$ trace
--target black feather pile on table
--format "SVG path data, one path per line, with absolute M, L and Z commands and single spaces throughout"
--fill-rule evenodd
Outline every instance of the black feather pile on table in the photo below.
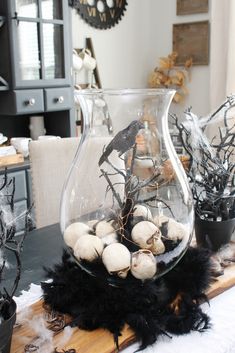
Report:
M 208 287 L 211 280 L 211 268 L 209 254 L 207 250 L 195 248 L 189 248 L 185 255 L 175 267 L 162 277 L 154 281 L 137 281 L 127 286 L 115 287 L 108 284 L 82 270 L 68 253 L 64 252 L 61 264 L 55 265 L 54 269 L 47 269 L 47 276 L 52 279 L 52 283 L 42 283 L 45 303 L 54 310 L 71 315 L 73 319 L 71 326 L 77 326 L 82 329 L 91 330 L 98 328 L 108 329 L 114 336 L 118 348 L 118 339 L 125 323 L 131 327 L 140 343 L 140 350 L 154 343 L 160 334 L 184 334 L 192 330 L 203 331 L 210 327 L 209 318 L 201 309 L 199 305 L 206 298 L 205 291 Z

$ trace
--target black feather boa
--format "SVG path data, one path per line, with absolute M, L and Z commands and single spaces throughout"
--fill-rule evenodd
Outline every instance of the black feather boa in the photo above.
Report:
M 199 306 L 202 299 L 206 300 L 205 292 L 211 280 L 211 267 L 208 251 L 190 247 L 179 263 L 169 272 L 155 281 L 133 282 L 130 286 L 114 287 L 106 284 L 81 269 L 65 250 L 61 264 L 55 266 L 53 270 L 47 270 L 47 275 L 54 280 L 50 283 L 42 283 L 45 303 L 50 305 L 53 310 L 69 314 L 73 317 L 72 325 L 88 330 L 93 330 L 97 328 L 105 328 L 112 332 L 118 347 L 118 338 L 125 323 L 129 325 L 135 333 L 137 338 L 141 343 L 140 350 L 154 343 L 160 334 L 165 334 L 169 333 L 180 334 L 188 333 L 192 330 L 203 331 L 210 327 L 208 315 L 204 314 Z

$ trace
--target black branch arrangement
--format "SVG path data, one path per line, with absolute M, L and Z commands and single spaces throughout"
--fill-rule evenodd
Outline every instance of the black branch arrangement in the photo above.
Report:
M 221 221 L 230 219 L 235 217 L 235 127 L 235 118 L 230 115 L 231 109 L 235 107 L 235 95 L 230 95 L 219 108 L 208 117 L 199 119 L 192 112 L 190 107 L 185 113 L 186 120 L 181 123 L 176 115 L 171 115 L 173 122 L 178 129 L 180 138 L 183 146 L 190 159 L 190 166 L 187 173 L 191 186 L 195 205 L 195 214 L 196 218 L 215 221 Z M 209 141 L 206 136 L 205 132 L 206 126 L 218 122 L 218 133 Z
M 113 197 L 113 203 L 118 205 L 120 211 L 118 214 L 112 215 L 116 219 L 120 241 L 126 244 L 130 250 L 138 250 L 139 247 L 131 241 L 130 233 L 135 221 L 140 221 L 140 219 L 134 220 L 133 215 L 137 202 L 157 209 L 161 203 L 161 207 L 168 208 L 168 209 L 173 218 L 174 215 L 169 205 L 155 193 L 154 196 L 149 193 L 144 193 L 144 196 L 140 194 L 147 188 L 151 189 L 154 186 L 160 187 L 168 182 L 165 177 L 161 169 L 154 160 L 147 156 L 145 159 L 151 159 L 152 165 L 152 174 L 143 179 L 134 173 L 134 166 L 135 162 L 138 157 L 136 137 L 140 129 L 144 127 L 143 123 L 139 121 L 134 121 L 126 128 L 118 133 L 104 150 L 99 161 L 99 165 L 101 173 L 101 177 L 105 178 L 108 185 L 107 192 L 111 192 Z M 125 161 L 125 170 L 119 169 L 113 164 L 109 158 L 110 155 L 113 150 L 119 151 L 119 159 L 123 158 Z M 120 196 L 116 189 L 117 184 L 113 183 L 112 177 L 118 174 L 123 178 L 124 196 Z M 111 172 L 107 172 L 102 166 L 105 161 L 111 168 Z
M 30 214 L 30 209 L 19 216 L 15 216 L 14 204 L 15 186 L 15 178 L 8 178 L 6 170 L 0 185 L 0 322 L 8 318 L 9 312 L 9 306 L 16 291 L 20 280 L 22 267 L 21 258 L 21 253 L 23 249 L 23 243 L 28 232 L 32 224 Z M 16 264 L 15 269 L 15 276 L 10 289 L 6 289 L 4 285 L 5 273 L 9 265 L 9 256 L 11 252 L 14 256 Z M 25 224 L 25 230 L 23 235 L 16 235 L 16 222 L 23 217 Z

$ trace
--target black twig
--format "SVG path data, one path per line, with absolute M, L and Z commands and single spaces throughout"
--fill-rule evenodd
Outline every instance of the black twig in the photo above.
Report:
M 5 269 L 7 261 L 7 252 L 13 252 L 16 262 L 16 272 L 12 287 L 8 292 L 5 288 L 0 289 L 0 311 L 6 303 L 10 303 L 16 291 L 21 275 L 22 266 L 21 261 L 21 253 L 23 249 L 23 243 L 27 234 L 29 230 L 30 224 L 30 216 L 31 208 L 26 212 L 23 215 L 25 222 L 25 230 L 23 235 L 15 237 L 16 233 L 16 221 L 19 217 L 14 217 L 14 204 L 15 186 L 15 182 L 14 178 L 8 179 L 7 172 L 5 171 L 4 179 L 2 184 L 0 187 L 1 202 L 0 203 L 0 250 L 2 258 L 0 265 L 0 279 L 2 279 Z
M 115 190 L 113 185 L 109 177 L 107 172 L 105 172 L 102 168 L 101 170 L 102 176 L 104 176 L 110 188 L 111 189 L 114 196 L 120 207 L 122 207 L 122 203 L 121 199 L 119 195 Z
M 210 150 L 207 150 L 203 141 L 197 141 L 198 143 L 195 151 L 192 147 L 191 140 L 192 136 L 195 132 L 191 130 L 182 123 L 180 124 L 176 115 L 170 115 L 179 132 L 179 136 L 186 152 L 190 157 L 191 163 L 188 171 L 186 171 L 192 188 L 192 192 L 195 203 L 195 212 L 197 216 L 215 220 L 220 219 L 225 220 L 230 218 L 235 212 L 234 208 L 235 206 L 235 194 L 234 175 L 235 165 L 233 160 L 234 156 L 235 138 L 235 124 L 229 127 L 228 122 L 228 111 L 235 106 L 235 96 L 229 96 L 226 100 L 214 113 L 209 116 L 207 123 L 211 123 L 216 116 L 223 110 L 223 117 L 222 121 L 224 126 L 218 128 L 218 138 L 213 137 L 210 142 Z M 201 130 L 203 136 L 206 125 Z M 190 116 L 191 109 L 186 113 Z

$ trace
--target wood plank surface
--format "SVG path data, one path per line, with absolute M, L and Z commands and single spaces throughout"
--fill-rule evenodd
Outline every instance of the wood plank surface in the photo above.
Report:
M 24 158 L 22 154 L 18 153 L 14 155 L 4 156 L 0 157 L 0 167 L 6 167 L 12 165 L 19 164 L 24 162 Z
M 226 290 L 234 286 L 235 284 L 235 264 L 225 268 L 224 273 L 222 276 L 217 277 L 217 279 L 210 287 L 207 292 L 207 295 L 209 299 L 211 299 L 218 295 L 222 293 Z
M 117 351 L 114 343 L 112 334 L 103 329 L 99 329 L 89 332 L 77 328 L 73 328 L 73 332 L 69 341 L 62 348 L 59 343 L 62 341 L 63 331 L 53 337 L 53 346 L 60 351 L 73 348 L 78 353 L 116 353 Z M 32 311 L 29 316 L 27 324 L 24 324 L 14 328 L 14 332 L 12 342 L 11 353 L 24 353 L 24 348 L 26 344 L 32 344 L 37 343 L 37 332 L 33 331 L 31 318 L 38 319 L 41 315 L 45 315 L 46 313 L 42 306 L 43 302 L 39 301 L 32 306 Z M 224 274 L 217 279 L 211 286 L 207 292 L 207 294 L 210 299 L 220 294 L 235 285 L 235 264 L 225 269 Z M 122 335 L 119 339 L 120 349 L 123 349 L 134 342 L 135 342 L 135 337 L 133 331 L 126 325 L 122 333 Z M 45 346 L 45 353 L 51 353 L 47 351 Z M 46 323 L 46 318 L 43 319 Z
M 75 348 L 77 353 L 116 353 L 117 351 L 112 334 L 108 331 L 103 329 L 99 329 L 92 331 L 86 331 L 76 328 L 72 328 L 72 335 L 67 343 L 61 347 L 59 342 L 63 341 L 63 331 L 53 336 L 53 346 L 60 351 Z M 14 332 L 12 340 L 11 353 L 24 353 L 24 347 L 28 344 L 33 344 L 37 345 L 38 339 L 38 333 L 32 329 L 32 319 L 39 322 L 41 316 L 45 316 L 46 313 L 43 307 L 43 303 L 41 300 L 31 306 L 32 312 L 27 317 L 27 322 L 14 328 Z M 126 324 L 119 340 L 120 349 L 123 349 L 135 341 L 135 337 L 133 332 Z M 48 353 L 52 353 L 49 351 L 47 352 L 47 341 L 42 346 L 43 352 Z M 44 318 L 44 322 L 46 323 L 46 318 Z

